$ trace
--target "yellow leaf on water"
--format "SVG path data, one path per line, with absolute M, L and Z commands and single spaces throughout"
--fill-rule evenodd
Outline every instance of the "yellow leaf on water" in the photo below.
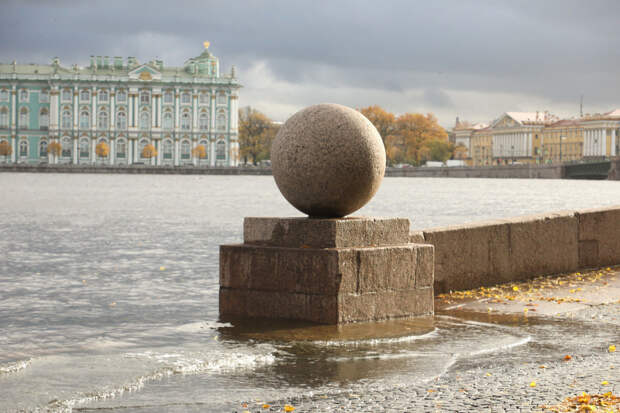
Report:
M 488 373 L 487 371 L 486 375 L 487 377 L 492 375 L 490 374 L 492 373 Z
M 287 412 L 290 412 L 295 410 L 296 409 L 292 406 L 287 404 L 287 405 L 284 406 L 284 410 Z
M 531 387 L 536 387 L 536 383 L 537 382 L 533 381 L 528 385 Z
M 616 350 L 616 346 L 614 345 L 610 345 L 608 349 L 610 353 L 613 352 L 617 351 Z
M 166 268 L 164 266 L 160 266 L 159 270 L 160 268 L 160 271 L 164 271 Z
M 608 385 L 609 384 L 608 381 L 605 380 L 604 382 L 603 380 L 601 384 L 604 385 Z

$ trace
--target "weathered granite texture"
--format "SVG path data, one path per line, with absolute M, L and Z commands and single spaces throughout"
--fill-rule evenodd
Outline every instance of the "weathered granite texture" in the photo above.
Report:
M 220 316 L 224 319 L 232 317 L 254 317 L 294 319 L 330 324 L 363 321 L 371 321 L 433 314 L 433 246 L 409 243 L 409 221 L 405 219 L 350 218 L 346 219 L 246 218 L 244 225 L 245 244 L 220 246 Z
M 338 104 L 319 104 L 301 110 L 288 119 L 279 131 L 271 147 L 272 170 L 277 185 L 284 197 L 297 209 L 313 217 L 341 217 L 350 214 L 365 205 L 377 192 L 385 172 L 386 155 L 381 136 L 369 120 L 356 110 Z
M 579 237 L 579 266 L 583 268 L 590 267 L 596 267 L 610 265 L 615 265 L 620 263 L 620 207 L 592 209 L 579 211 L 575 213 L 579 223 L 578 233 Z

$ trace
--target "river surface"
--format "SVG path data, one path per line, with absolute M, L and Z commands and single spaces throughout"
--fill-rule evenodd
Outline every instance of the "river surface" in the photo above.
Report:
M 430 380 L 448 370 L 474 363 L 483 353 L 486 360 L 525 357 L 538 347 L 552 355 L 564 351 L 558 337 L 573 327 L 552 322 L 499 319 L 494 322 L 444 315 L 409 321 L 339 327 L 295 326 L 279 323 L 234 325 L 218 322 L 218 245 L 241 242 L 243 216 L 301 216 L 278 193 L 272 176 L 101 175 L 1 173 L 0 184 L 0 411 L 47 409 L 54 411 L 106 408 L 125 412 L 202 411 L 229 411 L 245 400 L 265 401 L 308 392 L 327 392 L 362 386 L 390 386 L 397 383 Z M 443 178 L 386 178 L 376 197 L 356 215 L 410 218 L 414 229 L 561 210 L 620 204 L 620 182 L 604 181 L 455 179 Z

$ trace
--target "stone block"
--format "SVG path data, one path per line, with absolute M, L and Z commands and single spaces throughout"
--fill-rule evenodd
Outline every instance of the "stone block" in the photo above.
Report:
M 244 220 L 244 244 L 251 244 L 298 248 L 337 248 L 400 245 L 409 243 L 409 220 L 401 218 L 375 218 L 353 217 L 329 219 L 290 218 L 247 217 Z
M 620 262 L 620 206 L 586 210 L 575 212 L 579 223 L 579 267 L 596 267 L 619 264 Z
M 359 321 L 370 321 L 433 314 L 433 245 L 409 244 L 408 219 L 282 219 L 280 223 L 270 219 L 248 218 L 244 223 L 245 244 L 220 246 L 220 313 L 221 317 L 256 317 L 294 319 L 332 324 Z

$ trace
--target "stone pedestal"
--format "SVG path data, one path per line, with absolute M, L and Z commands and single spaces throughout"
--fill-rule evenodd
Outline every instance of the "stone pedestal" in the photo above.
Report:
M 391 319 L 433 314 L 434 249 L 432 245 L 409 243 L 409 219 L 357 218 L 323 219 L 297 218 L 244 218 L 244 244 L 220 246 L 220 293 L 219 308 L 221 318 L 254 317 L 305 320 L 328 324 Z

